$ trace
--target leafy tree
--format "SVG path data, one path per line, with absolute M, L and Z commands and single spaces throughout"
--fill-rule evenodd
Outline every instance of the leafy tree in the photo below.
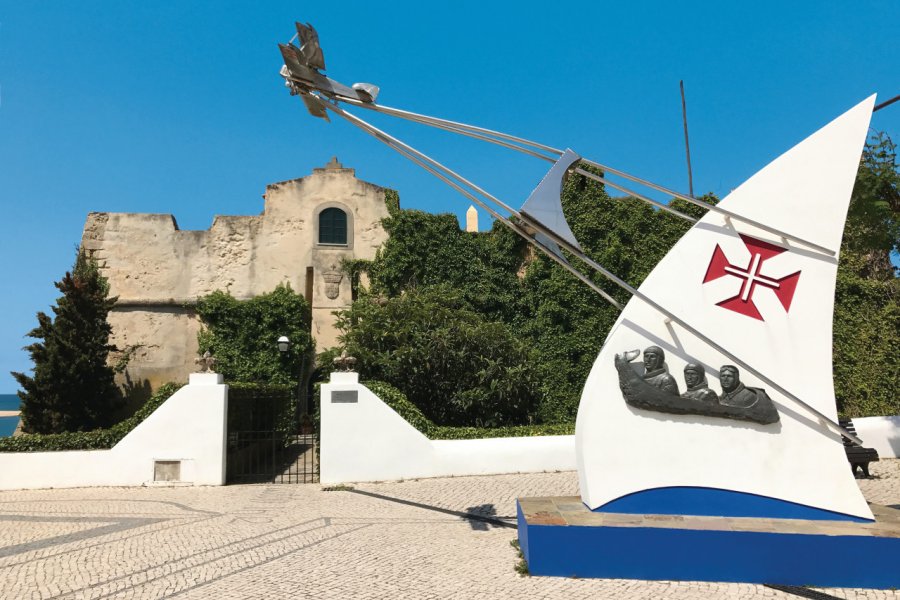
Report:
M 891 255 L 900 251 L 900 174 L 897 163 L 896 146 L 885 133 L 875 133 L 869 140 L 865 148 L 853 192 L 844 234 L 842 254 L 849 254 L 853 257 L 844 264 L 861 276 L 884 281 L 894 279 L 898 273 L 891 262 Z
M 37 313 L 38 326 L 26 335 L 41 340 L 26 347 L 34 364 L 33 377 L 22 373 L 12 373 L 22 389 L 18 394 L 21 401 L 23 429 L 26 433 L 54 433 L 89 430 L 110 425 L 113 412 L 121 405 L 121 394 L 114 382 L 114 373 L 107 363 L 109 352 L 116 349 L 108 343 L 111 330 L 107 317 L 117 298 L 108 298 L 109 286 L 107 280 L 100 273 L 98 264 L 83 251 L 78 250 L 73 269 L 54 285 L 62 294 L 52 309 L 55 319 L 42 312 Z
M 339 312 L 338 327 L 344 332 L 341 339 L 349 353 L 358 358 L 359 372 L 367 378 L 383 380 L 400 389 L 429 418 L 439 425 L 498 426 L 526 423 L 538 400 L 538 389 L 529 348 L 514 336 L 508 325 L 487 321 L 467 304 L 460 293 L 446 285 L 408 290 L 401 295 L 387 300 L 378 300 L 365 295 L 347 311 Z
M 284 384 L 296 381 L 305 374 L 298 371 L 307 369 L 313 345 L 310 329 L 310 311 L 308 303 L 287 285 L 279 285 L 272 292 L 244 301 L 239 301 L 226 292 L 216 291 L 198 300 L 196 310 L 205 327 L 198 335 L 200 353 L 210 351 L 216 359 L 216 371 L 222 373 L 228 381 Z M 293 342 L 289 351 L 283 354 L 277 349 L 276 340 L 284 334 Z

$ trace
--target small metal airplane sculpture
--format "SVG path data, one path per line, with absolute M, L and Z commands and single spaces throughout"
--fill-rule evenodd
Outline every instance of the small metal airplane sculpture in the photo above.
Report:
M 334 113 L 377 139 L 441 180 L 511 229 L 620 310 L 624 307 L 588 276 L 571 264 L 561 249 L 630 294 L 651 306 L 670 322 L 674 322 L 722 354 L 813 414 L 833 431 L 861 444 L 859 438 L 779 384 L 672 312 L 647 296 L 586 255 L 575 239 L 563 215 L 560 198 L 564 177 L 573 172 L 602 183 L 693 223 L 699 220 L 610 179 L 610 174 L 720 214 L 728 220 L 733 219 L 804 247 L 831 260 L 837 255 L 837 248 L 828 248 L 718 206 L 713 205 L 603 164 L 584 158 L 570 150 L 561 150 L 536 142 L 489 129 L 376 104 L 379 88 L 373 84 L 357 83 L 349 87 L 323 75 L 325 62 L 315 29 L 309 24 L 296 23 L 297 35 L 287 44 L 278 44 L 285 62 L 280 72 L 292 95 L 300 95 L 310 114 L 328 121 L 328 112 Z M 491 143 L 553 163 L 553 167 L 519 210 L 514 209 L 476 184 L 423 153 L 342 108 L 341 103 L 385 114 Z M 299 48 L 292 43 L 298 36 L 301 44 Z M 581 163 L 595 170 L 586 170 Z M 598 168 L 604 175 L 596 174 Z
M 325 76 L 320 71 L 326 70 L 324 56 L 318 41 L 318 34 L 311 24 L 302 24 L 298 22 L 295 24 L 301 44 L 299 48 L 291 43 L 278 45 L 285 62 L 280 72 L 292 94 L 300 96 L 311 115 L 328 120 L 327 109 L 319 102 L 313 99 L 312 92 L 317 91 L 332 99 L 343 99 L 369 103 L 374 102 L 379 92 L 379 87 L 365 83 L 356 83 L 349 87 Z

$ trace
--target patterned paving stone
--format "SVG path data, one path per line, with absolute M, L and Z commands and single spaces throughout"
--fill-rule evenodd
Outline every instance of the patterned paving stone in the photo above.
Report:
M 522 577 L 515 572 L 515 499 L 520 496 L 562 496 L 578 494 L 575 473 L 538 474 L 450 478 L 358 485 L 351 491 L 324 491 L 320 485 L 263 485 L 214 488 L 105 488 L 0 492 L 0 596 L 4 599 L 126 599 L 177 598 L 190 599 L 369 598 L 476 599 L 515 598 L 660 598 L 708 600 L 712 598 L 798 598 L 790 593 L 760 585 Z M 900 459 L 872 464 L 874 478 L 859 483 L 869 501 L 900 506 Z M 895 590 L 815 590 L 836 598 L 900 598 Z

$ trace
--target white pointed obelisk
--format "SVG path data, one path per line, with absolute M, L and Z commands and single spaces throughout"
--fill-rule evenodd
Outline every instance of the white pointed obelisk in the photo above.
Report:
M 478 213 L 476 208 L 471 204 L 466 213 L 466 232 L 475 233 L 479 233 Z

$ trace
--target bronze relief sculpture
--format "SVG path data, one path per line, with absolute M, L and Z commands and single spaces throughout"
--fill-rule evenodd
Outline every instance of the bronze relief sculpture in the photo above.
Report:
M 684 372 L 685 381 L 687 388 L 683 397 L 703 402 L 715 404 L 719 402 L 719 398 L 717 394 L 709 388 L 705 372 L 702 366 L 692 363 L 685 365 Z
M 643 377 L 646 382 L 661 390 L 677 395 L 679 394 L 677 383 L 674 378 L 668 372 L 665 362 L 665 355 L 663 350 L 657 346 L 650 346 L 643 351 L 643 359 L 645 370 Z
M 655 345 L 644 349 L 643 358 L 645 372 L 641 376 L 631 362 L 641 354 L 639 349 L 616 355 L 614 360 L 623 397 L 628 404 L 637 408 L 673 414 L 694 414 L 771 424 L 779 421 L 778 411 L 764 389 L 748 387 L 741 382 L 739 370 L 734 365 L 723 365 L 720 370 L 722 393 L 721 397 L 709 387 L 703 367 L 692 362 L 684 367 L 686 391 L 679 395 L 677 381 L 668 371 L 663 350 Z

